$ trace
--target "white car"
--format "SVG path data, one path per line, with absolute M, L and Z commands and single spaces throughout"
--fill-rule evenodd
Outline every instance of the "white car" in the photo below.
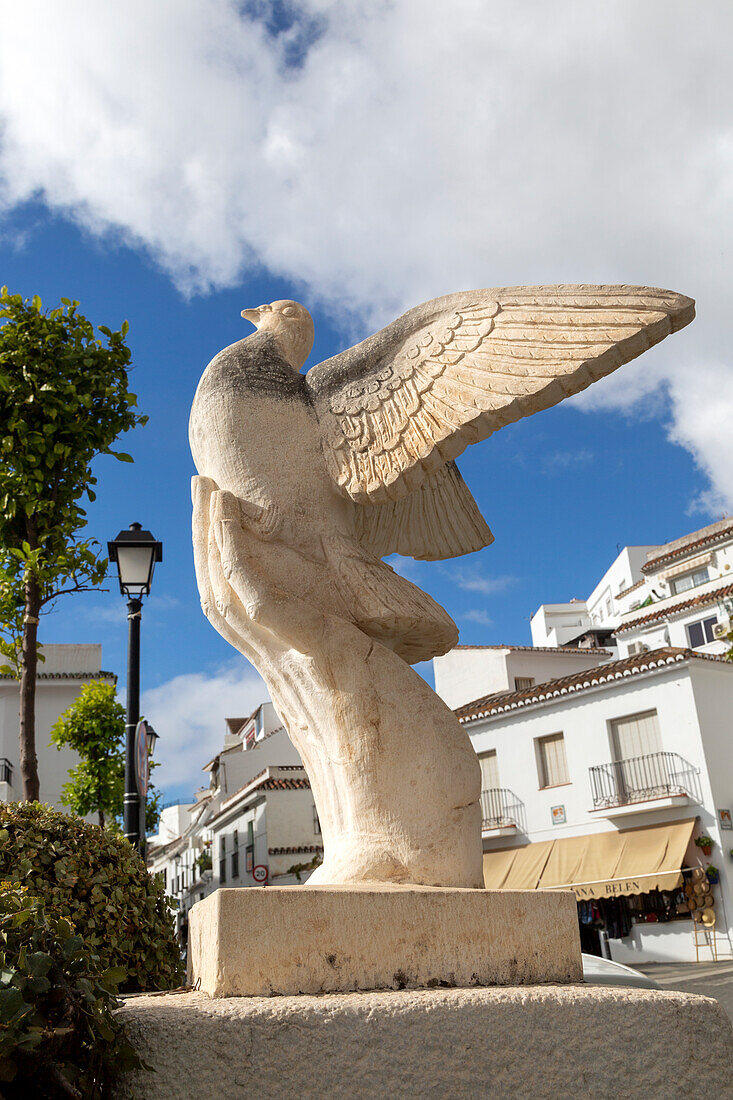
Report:
M 628 966 L 600 957 L 583 953 L 582 958 L 584 979 L 586 983 L 597 985 L 612 986 L 628 986 L 652 989 L 659 989 L 658 984 L 642 973 Z

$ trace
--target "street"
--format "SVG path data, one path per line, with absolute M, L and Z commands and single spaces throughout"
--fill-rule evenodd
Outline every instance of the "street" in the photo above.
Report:
M 681 963 L 665 963 L 638 965 L 635 968 L 652 979 L 663 989 L 672 989 L 717 998 L 733 1022 L 733 959 L 717 962 Z

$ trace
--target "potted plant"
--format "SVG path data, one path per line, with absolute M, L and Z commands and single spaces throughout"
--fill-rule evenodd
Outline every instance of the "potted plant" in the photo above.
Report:
M 706 873 L 708 880 L 711 885 L 718 884 L 719 882 L 719 869 L 711 864 L 706 868 Z
M 695 845 L 700 848 L 704 855 L 708 856 L 711 854 L 714 843 L 713 839 L 709 836 L 705 834 L 698 836 L 695 840 Z

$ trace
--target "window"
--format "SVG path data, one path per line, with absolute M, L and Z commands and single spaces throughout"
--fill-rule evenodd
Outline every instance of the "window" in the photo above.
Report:
M 234 829 L 232 836 L 233 849 L 231 855 L 231 877 L 234 879 L 239 877 L 239 856 L 238 831 Z
M 247 823 L 247 841 L 248 845 L 253 845 L 254 841 L 254 821 L 250 819 Z
M 254 864 L 254 848 L 251 844 L 246 847 L 246 870 L 249 874 L 252 872 Z
M 535 683 L 534 677 L 514 677 L 514 687 L 516 691 L 520 691 L 529 689 L 533 687 Z
M 714 640 L 714 629 L 718 621 L 716 616 L 713 616 L 687 625 L 687 632 L 689 643 L 692 648 L 696 648 L 701 646 Z
M 657 713 L 655 709 L 650 711 L 617 719 L 611 722 L 611 737 L 614 761 L 621 761 L 649 755 L 663 751 Z
M 681 593 L 704 583 L 709 579 L 709 570 L 705 567 L 672 579 L 670 585 L 673 594 L 677 594 Z
M 219 880 L 221 884 L 226 883 L 226 835 L 222 833 L 219 843 L 219 852 L 220 856 L 219 865 Z
M 536 743 L 537 758 L 540 787 L 545 788 L 568 783 L 569 781 L 563 734 L 558 733 L 549 736 L 537 739 Z
M 499 780 L 496 750 L 493 750 L 479 755 L 479 761 L 481 769 L 481 787 L 482 791 L 490 790 L 499 788 Z

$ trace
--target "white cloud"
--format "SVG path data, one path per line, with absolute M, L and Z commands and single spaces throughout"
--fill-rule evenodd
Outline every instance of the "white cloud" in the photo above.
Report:
M 581 465 L 587 465 L 593 462 L 595 457 L 593 452 L 587 449 L 579 449 L 571 451 L 564 451 L 558 450 L 547 455 L 543 458 L 541 466 L 543 473 L 551 475 L 557 473 L 562 473 L 576 468 Z
M 647 408 L 661 385 L 667 388 L 670 438 L 690 450 L 718 496 L 733 505 L 729 425 L 733 419 L 733 384 L 727 355 L 733 184 L 733 69 L 729 62 L 733 6 L 713 0 L 691 12 L 681 0 L 615 1 L 602 5 L 566 0 L 509 5 L 483 0 L 293 0 L 281 7 L 294 21 L 285 35 L 268 31 L 273 5 L 225 0 L 130 0 L 124 5 L 29 0 L 4 9 L 0 53 L 0 202 L 8 209 L 36 196 L 96 234 L 114 233 L 143 248 L 187 291 L 232 284 L 261 265 L 293 282 L 293 291 L 333 309 L 354 330 L 389 319 L 398 310 L 430 296 L 472 286 L 564 281 L 633 282 L 667 286 L 699 298 L 698 323 L 622 371 L 623 381 L 593 387 L 595 407 L 629 408 L 636 395 Z
M 483 595 L 491 595 L 504 591 L 516 583 L 517 578 L 510 575 L 500 575 L 492 577 L 486 577 L 474 568 L 470 567 L 453 565 L 452 567 L 443 566 L 441 571 L 445 573 L 461 590 L 479 593 Z
M 222 746 L 225 733 L 225 717 L 245 717 L 269 697 L 263 682 L 254 670 L 241 659 L 222 667 L 213 674 L 195 673 L 181 675 L 143 693 L 141 709 L 161 737 L 156 750 L 156 759 L 160 765 L 155 771 L 155 786 L 166 790 L 186 784 L 191 792 L 207 783 L 207 777 L 200 769 Z
M 493 622 L 488 613 L 480 609 L 472 609 L 459 616 L 460 620 L 474 622 L 487 627 L 492 626 Z

